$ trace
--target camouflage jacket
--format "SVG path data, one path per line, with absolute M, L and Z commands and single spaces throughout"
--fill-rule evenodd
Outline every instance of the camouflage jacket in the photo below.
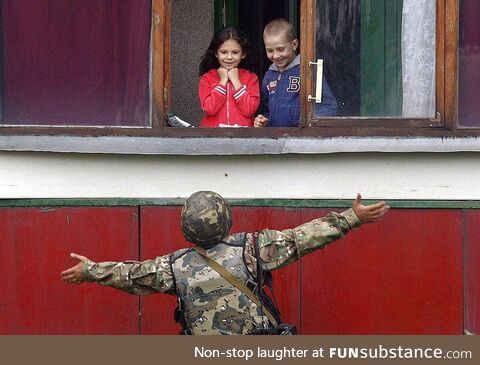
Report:
M 91 263 L 85 264 L 84 271 L 87 280 L 116 288 L 132 294 L 141 295 L 151 294 L 159 292 L 178 296 L 183 304 L 187 325 L 193 334 L 247 334 L 268 324 L 266 317 L 262 315 L 261 310 L 236 288 L 209 267 L 204 258 L 189 247 L 154 259 L 141 262 L 135 261 Z M 270 271 L 283 267 L 316 250 L 342 237 L 353 228 L 358 228 L 361 223 L 351 207 L 342 213 L 333 212 L 322 218 L 318 218 L 294 228 L 281 231 L 266 229 L 259 232 L 258 239 L 259 264 L 263 270 Z M 226 237 L 224 241 L 206 250 L 208 255 L 233 273 L 244 282 L 255 280 L 257 273 L 257 259 L 253 245 L 254 237 L 252 233 L 237 233 Z

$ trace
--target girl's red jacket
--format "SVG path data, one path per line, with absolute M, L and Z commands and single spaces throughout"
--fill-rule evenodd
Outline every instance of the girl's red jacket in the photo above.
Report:
M 254 116 L 258 108 L 260 101 L 259 81 L 256 74 L 244 69 L 239 69 L 239 76 L 242 86 L 234 91 L 231 81 L 229 81 L 226 87 L 219 85 L 219 76 L 216 69 L 212 69 L 201 77 L 199 85 L 199 95 L 202 108 L 205 114 L 199 126 L 206 128 L 229 126 L 239 126 L 252 127 Z

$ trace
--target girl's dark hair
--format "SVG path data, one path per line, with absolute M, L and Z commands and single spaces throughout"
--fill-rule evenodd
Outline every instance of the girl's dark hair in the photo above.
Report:
M 245 56 L 241 61 L 238 67 L 253 71 L 255 67 L 255 54 L 252 46 L 242 31 L 235 27 L 224 27 L 215 33 L 208 48 L 202 58 L 199 67 L 199 75 L 201 76 L 210 70 L 219 68 L 220 65 L 216 56 L 216 52 L 224 42 L 230 39 L 236 40 L 240 45 Z

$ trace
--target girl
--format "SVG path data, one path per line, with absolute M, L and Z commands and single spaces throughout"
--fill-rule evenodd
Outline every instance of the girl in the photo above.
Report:
M 201 61 L 199 69 L 200 73 L 199 94 L 202 108 L 206 114 L 198 127 L 253 127 L 253 117 L 259 105 L 260 99 L 259 84 L 257 75 L 251 71 L 253 67 L 253 60 L 252 47 L 240 30 L 234 27 L 227 27 L 218 31 L 214 36 L 208 48 Z

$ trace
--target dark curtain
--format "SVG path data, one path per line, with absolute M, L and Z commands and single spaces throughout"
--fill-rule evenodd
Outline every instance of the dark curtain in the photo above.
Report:
M 242 0 L 238 2 L 238 25 L 245 33 L 247 37 L 257 51 L 257 57 L 258 61 L 255 70 L 255 72 L 261 81 L 265 73 L 268 69 L 271 63 L 266 56 L 265 48 L 263 40 L 263 29 L 268 22 L 277 18 L 284 18 L 288 20 L 292 14 L 289 14 L 289 1 L 285 0 Z
M 1 0 L 1 35 L 3 71 L 2 124 L 137 126 L 148 126 L 149 98 L 149 53 L 151 0 Z
M 460 5 L 460 34 L 459 45 L 460 49 L 459 56 L 459 118 L 461 126 L 470 127 L 480 127 L 480 72 L 478 71 L 480 68 L 480 1 L 476 0 L 461 0 Z

